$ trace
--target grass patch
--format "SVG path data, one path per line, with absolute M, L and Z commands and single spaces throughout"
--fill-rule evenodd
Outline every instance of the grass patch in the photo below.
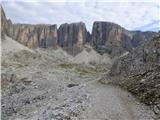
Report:
M 76 69 L 76 73 L 77 72 L 81 75 L 92 74 L 96 74 L 96 72 L 97 72 L 95 68 L 89 67 L 76 67 L 75 71 Z
M 94 74 L 98 73 L 97 72 L 97 69 L 92 67 L 83 65 L 74 64 L 66 63 L 68 64 L 63 63 L 61 64 L 59 64 L 58 67 L 65 69 L 69 69 L 69 70 L 73 69 L 73 72 L 77 73 L 81 75 Z
M 69 64 L 61 63 L 63 64 L 59 64 L 58 67 L 66 69 L 70 69 L 74 68 L 75 64 Z

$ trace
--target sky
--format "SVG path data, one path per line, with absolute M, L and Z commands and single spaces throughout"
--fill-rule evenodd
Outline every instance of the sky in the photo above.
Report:
M 160 30 L 160 2 L 157 0 L 2 0 L 1 3 L 3 7 L 7 17 L 11 19 L 13 23 L 18 23 L 41 24 L 57 24 L 59 28 L 59 26 L 64 23 L 80 22 L 81 21 L 85 23 L 88 30 L 91 32 L 94 20 L 95 21 L 106 21 L 116 23 L 129 30 L 137 30 L 148 31 L 146 30 L 156 31 Z

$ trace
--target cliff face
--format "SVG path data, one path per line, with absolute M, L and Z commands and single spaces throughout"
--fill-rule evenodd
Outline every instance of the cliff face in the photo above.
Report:
M 126 30 L 120 26 L 116 24 L 107 22 L 94 22 L 92 32 L 92 41 L 91 43 L 97 51 L 103 54 L 104 52 L 108 52 L 108 53 L 113 55 L 114 56 L 115 54 L 119 54 L 123 52 L 123 48 L 128 50 L 132 47 L 131 43 L 131 39 L 132 37 L 130 33 Z
M 57 25 L 40 25 L 22 24 L 11 24 L 13 23 L 9 20 L 7 20 L 4 12 L 2 6 L 1 9 L 1 17 L 2 25 L 1 23 L 2 32 L 3 36 L 5 33 L 8 37 L 9 36 L 17 41 L 22 44 L 30 48 L 43 47 L 45 48 L 50 47 L 55 47 L 58 45 L 62 47 L 62 48 L 66 50 L 70 53 L 75 54 L 82 50 L 85 43 L 88 42 L 91 36 L 89 32 L 87 32 L 86 28 L 84 23 L 80 22 L 81 23 L 62 24 L 57 30 Z
M 55 25 L 38 25 L 20 24 L 12 24 L 11 20 L 7 20 L 7 19 L 4 12 L 3 8 L 1 6 L 1 29 L 2 37 L 4 37 L 4 35 L 10 36 L 12 38 L 16 40 L 22 44 L 30 48 L 43 47 L 53 47 L 57 45 L 57 26 Z
M 2 37 L 3 37 L 5 33 L 6 35 L 16 40 L 22 44 L 30 48 L 42 47 L 46 48 L 51 47 L 55 47 L 58 45 L 68 52 L 72 54 L 76 54 L 81 51 L 84 47 L 84 44 L 89 43 L 95 48 L 95 50 L 102 54 L 104 53 L 108 53 L 113 57 L 121 54 L 126 51 L 132 51 L 132 49 L 139 46 L 140 44 L 154 36 L 154 35 L 158 33 L 151 32 L 129 31 L 118 25 L 113 23 L 107 22 L 95 22 L 93 25 L 92 34 L 91 34 L 86 30 L 86 26 L 83 22 L 67 24 L 68 23 L 60 25 L 59 29 L 57 29 L 57 25 L 42 25 L 20 24 L 12 24 L 11 20 L 7 20 L 4 12 L 1 6 L 1 21 Z
M 100 53 L 102 54 L 106 52 L 112 55 L 113 56 L 119 55 L 125 51 L 131 51 L 133 47 L 134 48 L 140 45 L 142 41 L 144 41 L 152 37 L 157 33 L 149 32 L 145 32 L 133 31 L 135 32 L 129 31 L 118 25 L 113 23 L 107 22 L 94 22 L 92 32 L 92 38 L 91 43 L 94 48 Z
M 42 47 L 46 48 L 49 47 L 53 47 L 57 45 L 57 26 L 55 25 L 35 25 L 19 24 L 14 24 L 13 27 L 14 25 L 13 29 L 14 27 L 13 34 L 13 38 L 22 44 L 30 48 Z
M 89 33 L 87 31 L 84 23 L 80 22 L 80 23 L 63 24 L 59 27 L 58 32 L 58 45 L 61 46 L 61 47 L 69 52 L 72 52 L 73 54 L 78 52 L 78 51 L 83 49 L 84 45 L 87 41 L 87 40 Z

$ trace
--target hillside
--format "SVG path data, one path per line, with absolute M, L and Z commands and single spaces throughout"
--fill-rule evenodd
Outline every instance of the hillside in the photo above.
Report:
M 22 50 L 26 50 L 27 51 L 34 52 L 32 50 L 25 46 L 17 42 L 11 38 L 7 36 L 6 35 L 4 39 L 2 39 L 2 54 L 6 55 L 7 54 L 13 52 L 17 52 Z
M 115 61 L 107 78 L 110 82 L 109 83 L 115 84 L 121 86 L 121 87 L 126 89 L 134 95 L 142 102 L 150 106 L 157 115 L 158 116 L 157 120 L 160 116 L 160 107 L 159 109 L 160 103 L 160 36 L 157 36 L 145 43 L 141 46 L 136 49 L 126 56 L 122 57 Z M 101 82 L 106 82 L 102 80 Z

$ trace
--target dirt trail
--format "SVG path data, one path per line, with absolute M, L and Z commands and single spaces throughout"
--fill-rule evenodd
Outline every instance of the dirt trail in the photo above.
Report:
M 129 93 L 123 90 L 118 87 L 109 85 L 104 85 L 95 81 L 93 82 L 87 86 L 86 85 L 87 92 L 88 90 L 90 94 L 91 93 L 92 96 L 89 103 L 90 104 L 88 108 L 83 112 L 82 117 L 83 118 L 89 120 L 130 120 L 152 120 L 152 112 L 146 109 L 146 107 L 137 102 L 136 101 Z

